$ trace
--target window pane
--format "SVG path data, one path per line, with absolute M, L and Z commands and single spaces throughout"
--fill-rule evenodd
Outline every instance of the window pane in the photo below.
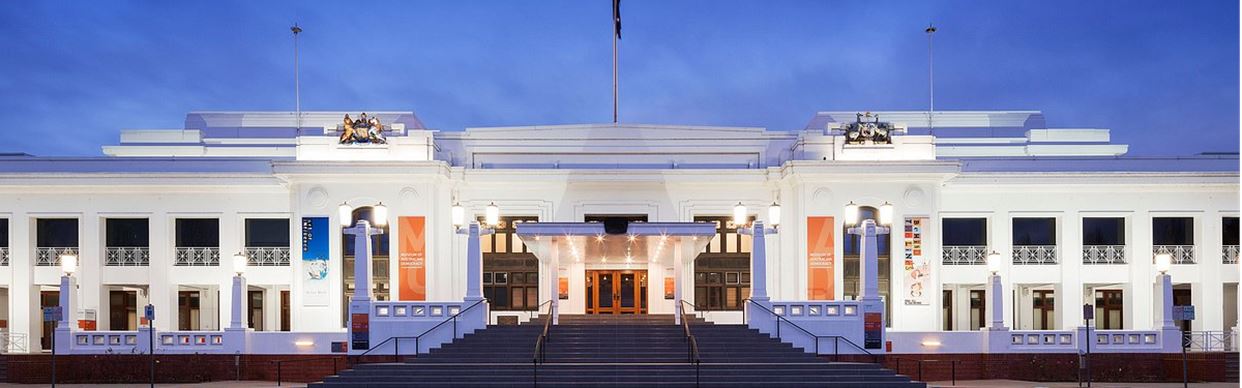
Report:
M 1193 218 L 1189 217 L 1158 217 L 1153 219 L 1153 243 L 1156 245 L 1193 245 L 1194 236 L 1193 238 L 1194 231 Z
M 952 246 L 983 246 L 987 245 L 987 227 L 986 218 L 946 218 L 942 220 L 942 227 L 943 231 L 942 240 L 943 245 Z
M 528 287 L 526 293 L 526 308 L 532 309 L 536 308 L 539 304 L 538 297 L 538 287 Z
M 496 238 L 496 242 L 495 251 L 503 253 L 508 251 L 509 244 L 508 243 L 508 234 L 499 232 L 495 234 Z
M 503 285 L 504 284 L 508 284 L 508 273 L 501 272 L 497 272 L 494 276 L 494 283 Z
M 525 274 L 521 272 L 516 272 L 512 274 L 512 284 L 524 284 L 526 283 Z
M 738 252 L 738 234 L 734 232 L 730 232 L 725 234 L 726 240 L 726 247 L 725 252 L 732 253 Z
M 1225 217 L 1222 224 L 1223 238 L 1223 245 L 1239 245 L 1239 217 Z
M 289 219 L 247 219 L 245 226 L 245 242 L 247 247 L 288 247 L 290 239 Z
M 486 253 L 495 253 L 492 242 L 494 235 L 488 235 L 480 237 L 480 248 L 481 252 Z
M 1055 218 L 1013 218 L 1013 245 L 1056 245 L 1056 233 Z
M 1083 245 L 1125 245 L 1125 218 L 1083 218 Z
M 524 308 L 526 306 L 524 305 L 525 299 L 524 294 L 525 288 L 521 287 L 512 287 L 511 290 L 512 297 L 511 300 L 513 308 L 518 309 Z
M 530 284 L 538 284 L 538 273 L 536 272 L 528 272 L 527 274 L 526 272 L 527 283 Z
M 714 234 L 712 239 L 709 243 L 708 248 L 708 252 L 723 252 L 720 245 L 721 238 L 719 233 Z
M 751 253 L 752 243 L 753 237 L 750 235 L 746 235 L 742 234 L 744 235 L 740 235 L 741 240 L 741 244 L 740 253 Z

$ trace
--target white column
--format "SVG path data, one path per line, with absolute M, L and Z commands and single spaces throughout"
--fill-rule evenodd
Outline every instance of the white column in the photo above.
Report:
M 873 220 L 868 219 L 863 221 L 862 225 L 856 229 L 862 240 L 862 244 L 860 244 L 861 270 L 861 276 L 860 280 L 862 283 L 860 299 L 864 301 L 871 300 L 879 300 L 880 296 L 878 289 L 878 261 L 877 226 Z
M 549 278 L 547 282 L 550 286 L 550 315 L 554 325 L 559 323 L 559 250 L 555 244 L 548 244 L 549 247 L 547 255 L 549 256 Z
M 59 304 L 62 308 L 62 315 L 57 327 L 60 328 L 72 328 L 71 324 L 76 324 L 76 314 L 75 314 L 77 303 L 77 281 L 73 276 L 67 275 L 61 275 L 59 298 Z
M 1170 274 L 1162 273 L 1157 276 L 1157 283 L 1160 288 L 1161 295 L 1157 303 L 1157 307 L 1160 313 L 1160 318 L 1159 325 L 1161 329 L 1178 329 L 1173 318 L 1173 288 Z
M 482 270 L 482 260 L 480 244 L 481 228 L 478 222 L 470 222 L 468 227 L 467 262 L 467 286 L 465 300 L 468 305 L 483 298 L 481 286 Z
M 360 219 L 355 227 L 346 229 L 344 233 L 353 235 L 355 239 L 354 250 L 354 256 L 355 286 L 353 295 L 350 301 L 365 301 L 369 302 L 371 299 L 371 253 L 372 249 L 370 236 L 381 230 L 372 229 L 368 221 Z M 351 305 L 351 314 L 353 309 Z
M 74 329 L 78 328 L 79 313 L 84 313 L 86 309 L 94 309 L 98 312 L 99 304 L 104 300 L 101 294 L 101 278 L 105 262 L 104 242 L 106 229 L 103 218 L 98 217 L 96 212 L 87 212 L 82 215 L 79 229 L 81 230 L 78 257 L 78 269 L 75 273 L 75 288 L 77 292 L 73 310 L 66 309 L 64 313 L 69 316 L 68 321 Z
M 751 256 L 751 299 L 758 301 L 769 301 L 767 289 L 767 273 L 766 232 L 762 221 L 754 221 L 753 225 L 753 229 Z
M 246 280 L 243 276 L 237 275 L 232 277 L 230 321 L 229 329 L 247 329 L 247 323 L 244 318 L 246 309 L 247 295 L 247 291 Z
M 28 352 L 36 353 L 40 352 L 41 312 L 36 311 L 40 307 L 38 287 L 33 284 L 33 275 L 32 270 L 35 253 L 33 249 L 35 243 L 34 230 L 34 221 L 22 212 L 14 212 L 10 220 L 10 266 L 12 274 L 9 292 L 9 331 L 13 333 L 28 333 L 26 347 Z M 16 344 L 11 344 L 10 351 L 15 350 Z
M 677 247 L 674 251 L 673 258 L 674 281 L 675 285 L 674 290 L 674 316 L 675 324 L 681 324 L 682 305 L 684 281 L 684 262 L 685 250 L 683 246 L 688 243 L 692 244 L 694 243 L 685 241 L 686 237 L 678 237 Z

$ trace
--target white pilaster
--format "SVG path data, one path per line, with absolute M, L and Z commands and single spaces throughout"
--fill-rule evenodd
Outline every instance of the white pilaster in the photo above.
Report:
M 228 327 L 232 329 L 244 329 L 248 327 L 245 317 L 247 297 L 247 292 L 246 279 L 242 276 L 238 275 L 232 277 L 230 311 L 230 322 Z

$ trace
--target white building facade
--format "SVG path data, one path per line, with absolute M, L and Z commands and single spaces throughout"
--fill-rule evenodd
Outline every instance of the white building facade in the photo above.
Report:
M 751 239 L 729 220 L 739 203 L 757 220 L 780 225 L 767 240 L 766 285 L 771 300 L 849 300 L 860 296 L 858 237 L 847 234 L 842 210 L 852 202 L 874 217 L 883 203 L 894 206 L 892 231 L 879 243 L 879 288 L 887 303 L 888 330 L 902 332 L 974 331 L 987 326 L 989 310 L 1003 308 L 1005 326 L 1017 330 L 1070 330 L 1083 325 L 1085 303 L 1095 308 L 1095 328 L 1135 330 L 1159 329 L 1161 319 L 1154 253 L 1170 253 L 1175 303 L 1198 307 L 1191 331 L 1231 331 L 1238 326 L 1238 156 L 1126 157 L 1127 146 L 1111 142 L 1109 129 L 1047 129 L 1041 112 L 1028 111 L 927 112 L 820 112 L 800 131 L 777 131 L 760 128 L 612 124 L 476 128 L 446 133 L 425 128 L 412 112 L 371 112 L 385 127 L 385 143 L 341 143 L 343 112 L 272 113 L 268 112 L 205 112 L 188 114 L 183 129 L 122 131 L 120 145 L 103 147 L 104 157 L 40 157 L 9 154 L 0 159 L 0 218 L 5 226 L 0 285 L 7 331 L 26 336 L 31 352 L 50 347 L 41 308 L 60 304 L 61 254 L 78 257 L 72 315 L 84 331 L 131 331 L 144 325 L 142 306 L 155 305 L 155 330 L 209 331 L 225 329 L 239 299 L 247 325 L 255 331 L 345 333 L 354 281 L 353 238 L 342 234 L 343 216 L 367 219 L 381 202 L 388 210 L 386 233 L 376 238 L 370 270 L 377 301 L 462 301 L 468 284 L 467 241 L 455 231 L 451 211 L 458 203 L 470 217 L 482 217 L 490 203 L 501 209 L 501 223 L 482 242 L 482 282 L 492 324 L 523 321 L 554 299 L 561 314 L 614 313 L 673 314 L 678 294 L 713 321 L 739 321 L 752 286 Z M 635 254 L 622 242 L 595 250 L 587 246 L 551 261 L 518 236 L 518 223 L 606 223 L 611 219 L 637 223 L 711 223 L 718 232 L 679 269 L 654 239 Z M 1002 306 L 995 307 L 984 260 L 991 251 L 1001 254 Z M 231 298 L 236 253 L 247 257 L 245 296 Z M 779 218 L 767 210 L 779 203 Z M 858 127 L 864 140 L 850 135 Z

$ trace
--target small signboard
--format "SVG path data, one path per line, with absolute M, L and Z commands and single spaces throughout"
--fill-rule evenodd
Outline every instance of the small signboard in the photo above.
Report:
M 1083 314 L 1084 320 L 1089 320 L 1094 319 L 1094 314 L 1095 310 L 1093 305 L 1089 304 L 1083 304 Z
M 332 341 L 331 344 L 331 351 L 334 353 L 347 353 L 347 342 L 343 341 Z
M 43 321 L 58 321 L 62 320 L 63 316 L 63 309 L 61 306 L 43 307 Z
M 882 314 L 877 312 L 866 312 L 864 315 L 864 348 L 869 349 L 880 349 L 883 339 L 883 325 Z
M 1186 305 L 1182 306 L 1174 305 L 1172 315 L 1174 320 L 1191 321 L 1195 320 L 1195 307 L 1192 305 Z
M 351 337 L 352 349 L 357 350 L 365 350 L 370 349 L 369 342 L 369 314 L 365 313 L 353 313 L 351 316 Z

